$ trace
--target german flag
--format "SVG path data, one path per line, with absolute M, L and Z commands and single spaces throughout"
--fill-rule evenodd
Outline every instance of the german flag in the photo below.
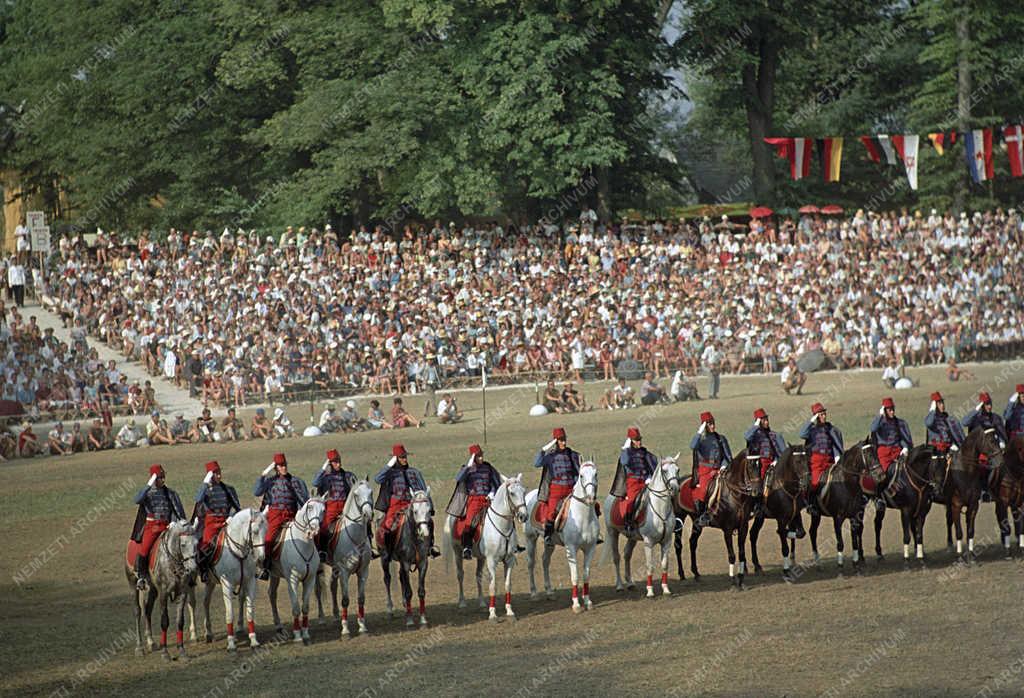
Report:
M 818 154 L 824 180 L 827 182 L 836 182 L 840 180 L 841 161 L 843 142 L 843 137 L 828 138 L 816 139 Z
M 943 132 L 928 133 L 928 138 L 938 155 L 942 156 L 947 148 L 956 142 L 957 131 L 947 131 Z

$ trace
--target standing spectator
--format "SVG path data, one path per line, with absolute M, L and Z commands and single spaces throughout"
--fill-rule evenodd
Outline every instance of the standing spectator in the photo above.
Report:
M 720 380 L 721 364 L 724 358 L 722 352 L 718 350 L 713 342 L 708 342 L 701 356 L 702 363 L 709 376 L 709 399 L 717 399 L 718 395 Z
M 12 256 L 9 261 L 7 273 L 7 279 L 9 292 L 15 303 L 19 307 L 24 307 L 24 302 L 26 279 L 26 273 L 25 268 L 15 256 Z

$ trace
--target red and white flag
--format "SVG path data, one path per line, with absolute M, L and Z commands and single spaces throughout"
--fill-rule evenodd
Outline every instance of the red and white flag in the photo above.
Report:
M 910 186 L 912 190 L 917 190 L 918 186 L 917 175 L 918 161 L 919 139 L 918 135 L 906 134 L 908 135 L 894 135 L 890 138 L 897 155 L 904 164 Z
M 789 137 L 785 138 L 764 138 L 765 142 L 775 146 L 777 155 L 789 160 L 791 171 L 791 179 L 796 180 L 801 179 L 809 174 L 813 142 L 812 138 L 798 138 Z
M 1009 158 L 1012 177 L 1020 177 L 1024 176 L 1024 127 L 1018 124 L 1005 127 L 1003 132 Z

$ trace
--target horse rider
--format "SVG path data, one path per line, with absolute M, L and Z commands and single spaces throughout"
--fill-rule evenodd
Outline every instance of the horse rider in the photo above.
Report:
M 456 476 L 456 487 L 445 511 L 457 519 L 452 530 L 461 538 L 463 559 L 472 560 L 472 549 L 475 530 L 472 522 L 480 512 L 487 510 L 490 501 L 501 484 L 501 475 L 488 461 L 484 460 L 482 448 L 477 443 L 469 446 L 469 459 L 460 469 Z
M 888 476 L 892 464 L 900 459 L 906 459 L 913 445 L 909 427 L 906 421 L 895 416 L 895 401 L 890 397 L 885 397 L 882 401 L 879 413 L 874 418 L 870 427 L 871 438 L 876 448 L 876 454 L 884 476 Z M 876 487 L 880 495 L 883 488 L 883 483 L 879 482 Z
M 317 545 L 321 560 L 326 562 L 330 540 L 330 529 L 335 520 L 342 515 L 348 495 L 356 478 L 354 474 L 343 469 L 341 463 L 340 453 L 335 449 L 331 449 L 326 452 L 326 459 L 322 467 L 316 474 L 312 482 L 318 493 L 324 497 L 325 503 L 325 512 L 317 538 Z
M 940 392 L 932 392 L 930 407 L 924 420 L 927 442 L 934 450 L 932 473 L 932 488 L 935 495 L 941 494 L 945 472 L 945 466 L 934 467 L 934 459 L 944 459 L 959 450 L 964 440 L 964 434 L 959 422 L 946 412 L 944 400 Z
M 580 462 L 580 454 L 567 446 L 566 429 L 559 427 L 552 430 L 552 440 L 542 447 L 535 458 L 534 467 L 543 469 L 538 492 L 538 507 L 544 506 L 536 517 L 544 522 L 544 542 L 549 545 L 554 531 L 555 519 L 564 499 L 571 495 L 579 476 Z
M 275 453 L 271 464 L 267 466 L 257 480 L 253 490 L 254 496 L 263 496 L 261 510 L 267 510 L 268 527 L 265 541 L 266 549 L 262 569 L 258 576 L 264 580 L 269 579 L 273 558 L 271 547 L 272 542 L 284 525 L 295 518 L 297 511 L 309 498 L 308 490 L 304 481 L 290 474 L 284 453 Z
M 149 553 L 162 532 L 168 528 L 172 518 L 184 520 L 185 516 L 181 501 L 177 493 L 165 485 L 165 470 L 160 464 L 153 464 L 149 469 L 150 477 L 147 483 L 134 498 L 134 502 L 139 505 L 131 539 L 139 544 L 135 565 L 137 579 L 136 588 L 141 591 L 148 589 L 150 583 L 149 568 Z
M 206 473 L 203 482 L 197 490 L 192 518 L 200 540 L 198 561 L 201 579 L 204 583 L 208 580 L 209 568 L 214 552 L 216 537 L 231 515 L 241 509 L 236 489 L 222 481 L 221 469 L 217 461 L 210 461 L 205 466 Z
M 822 478 L 829 468 L 838 463 L 844 451 L 842 433 L 827 420 L 827 409 L 820 403 L 814 403 L 811 408 L 812 418 L 802 429 L 799 435 L 805 442 L 805 447 L 810 455 L 809 464 L 811 475 L 811 485 L 807 509 L 810 514 L 819 514 L 818 495 Z
M 964 417 L 961 423 L 964 429 L 968 434 L 976 428 L 980 428 L 984 430 L 994 429 L 1000 449 L 1005 449 L 1008 438 L 1002 417 L 993 411 L 991 396 L 986 392 L 981 392 L 978 397 L 979 402 L 973 410 Z M 977 463 L 983 473 L 982 482 L 982 495 L 983 501 L 990 501 L 989 486 L 994 474 L 988 467 L 988 457 L 983 453 L 979 453 Z
M 409 453 L 401 443 L 392 446 L 392 457 L 388 463 L 375 477 L 375 482 L 381 485 L 375 506 L 376 510 L 386 512 L 379 535 L 385 540 L 395 524 L 400 513 L 408 507 L 412 499 L 412 491 L 417 490 L 426 491 L 427 487 L 420 471 L 410 466 L 408 459 Z M 440 553 L 434 543 L 433 506 L 431 502 L 431 518 L 429 522 L 430 548 L 430 557 L 438 557 Z
M 746 445 L 747 457 L 758 457 L 760 464 L 760 474 L 763 482 L 767 478 L 769 469 L 777 463 L 786 448 L 786 443 L 780 434 L 771 430 L 768 413 L 761 407 L 753 412 L 753 424 L 744 434 Z M 763 489 L 757 493 L 755 500 L 755 513 L 762 505 Z
M 623 519 L 626 532 L 630 533 L 635 529 L 634 519 L 636 503 L 639 496 L 652 477 L 658 465 L 657 457 L 642 445 L 642 437 L 638 427 L 629 427 L 626 440 L 621 450 L 610 492 L 611 495 L 623 501 L 624 514 Z
M 1003 416 L 1008 436 L 1007 443 L 1010 443 L 1015 437 L 1024 433 L 1024 383 L 1016 385 L 1015 391 L 1010 397 L 1004 411 Z
M 717 432 L 715 418 L 711 412 L 702 412 L 700 416 L 700 426 L 689 444 L 693 455 L 692 486 L 694 490 L 693 494 L 696 511 L 695 526 L 702 527 L 710 525 L 710 518 L 708 514 L 707 497 L 710 484 L 720 471 L 726 470 L 732 461 L 731 449 L 726 438 Z

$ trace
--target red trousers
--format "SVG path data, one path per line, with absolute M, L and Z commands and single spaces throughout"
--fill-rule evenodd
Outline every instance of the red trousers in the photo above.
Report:
M 773 459 L 765 457 L 760 457 L 760 470 L 761 478 L 764 479 L 771 464 Z
M 538 520 L 545 522 L 553 522 L 564 499 L 572 494 L 573 486 L 568 485 L 550 484 L 548 498 L 546 502 L 538 502 L 538 507 L 542 506 L 544 507 L 538 515 Z
M 697 469 L 697 482 L 693 492 L 693 497 L 694 501 L 698 501 L 705 502 L 706 500 L 709 488 L 713 480 L 717 476 L 719 469 L 713 466 L 699 465 Z
M 227 517 L 220 516 L 207 513 L 204 518 L 203 531 L 203 535 L 201 543 L 201 547 L 208 547 L 226 523 Z
M 393 497 L 390 498 L 388 508 L 381 528 L 385 531 L 391 531 L 395 523 L 398 516 L 409 506 L 410 501 Z
M 325 513 L 320 528 L 320 534 L 325 535 L 335 520 L 342 514 L 346 500 L 329 500 L 325 502 Z
M 488 508 L 489 504 L 489 498 L 485 495 L 469 495 L 464 516 L 456 520 L 453 532 L 455 537 L 460 538 L 470 531 L 470 526 L 473 519 L 479 512 Z
M 820 486 L 822 478 L 833 464 L 834 460 L 831 453 L 812 452 L 810 457 L 811 485 L 812 489 L 816 489 Z
M 626 496 L 619 502 L 615 505 L 619 508 L 619 513 L 625 522 L 626 516 L 631 509 L 636 499 L 645 487 L 644 480 L 627 476 L 626 481 Z
M 284 524 L 294 519 L 295 512 L 283 509 L 267 508 L 266 513 L 268 524 L 267 535 L 265 541 L 266 544 L 270 544 Z
M 147 519 L 143 530 L 142 539 L 139 548 L 139 554 L 144 557 L 149 555 L 153 546 L 161 534 L 169 527 L 169 521 L 153 520 Z
M 900 446 L 878 445 L 876 449 L 879 462 L 884 473 L 887 473 L 892 464 L 897 460 L 902 449 Z

